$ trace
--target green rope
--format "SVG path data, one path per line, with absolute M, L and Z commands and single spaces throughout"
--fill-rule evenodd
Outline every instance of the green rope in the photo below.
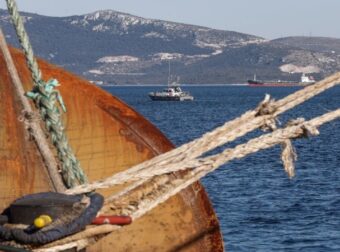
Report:
M 50 138 L 57 151 L 58 157 L 61 162 L 61 171 L 65 185 L 69 188 L 73 187 L 77 185 L 87 183 L 87 179 L 69 144 L 65 133 L 60 111 L 57 105 L 59 104 L 62 109 L 66 112 L 66 108 L 59 92 L 53 88 L 59 85 L 58 81 L 54 79 L 44 82 L 41 78 L 41 73 L 34 55 L 32 47 L 30 43 L 29 38 L 25 30 L 22 19 L 19 13 L 15 0 L 6 0 L 8 9 L 10 14 L 21 45 L 25 54 L 27 63 L 32 75 L 34 86 L 32 91 L 26 93 L 26 96 L 32 99 L 39 110 L 41 116 L 45 123 L 46 128 L 50 134 Z
M 38 85 L 42 84 L 41 75 L 37 62 L 34 56 L 34 54 L 28 35 L 25 30 L 23 22 L 18 10 L 15 0 L 6 0 L 8 10 L 10 14 L 18 37 L 21 45 L 24 51 L 29 68 L 32 74 L 32 77 L 35 84 Z

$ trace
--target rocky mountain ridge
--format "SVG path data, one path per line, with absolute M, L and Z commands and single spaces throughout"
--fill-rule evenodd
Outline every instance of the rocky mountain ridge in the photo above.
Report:
M 340 69 L 340 40 L 326 38 L 312 46 L 307 47 L 305 43 L 295 38 L 286 38 L 270 41 L 260 37 L 231 31 L 224 31 L 203 27 L 159 20 L 148 19 L 110 10 L 104 10 L 84 15 L 64 17 L 50 17 L 27 13 L 23 13 L 26 28 L 30 36 L 35 51 L 38 56 L 83 76 L 88 79 L 102 83 L 132 84 L 143 83 L 166 83 L 168 76 L 168 65 L 170 60 L 172 73 L 179 75 L 183 83 L 243 83 L 255 73 L 263 79 L 298 79 L 302 72 L 309 73 L 321 78 Z M 0 9 L 0 24 L 5 33 L 9 43 L 18 46 L 15 34 L 6 11 Z

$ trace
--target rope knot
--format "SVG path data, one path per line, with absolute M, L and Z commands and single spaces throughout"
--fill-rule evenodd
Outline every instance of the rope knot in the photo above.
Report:
M 302 130 L 301 134 L 297 137 L 294 138 L 308 138 L 311 136 L 316 136 L 320 134 L 320 133 L 316 126 L 311 125 L 311 124 L 306 122 L 304 118 L 296 118 L 298 119 L 291 120 L 287 122 L 286 127 L 295 126 L 300 126 L 301 130 Z
M 305 119 L 303 118 L 297 118 L 295 119 L 290 120 L 286 123 L 285 127 L 296 126 L 303 124 L 305 121 Z
M 266 94 L 264 100 L 261 102 L 259 104 L 255 110 L 256 114 L 255 115 L 256 117 L 265 115 L 270 116 L 265 119 L 264 124 L 261 128 L 264 131 L 273 131 L 277 129 L 277 125 L 278 121 L 275 116 L 272 115 L 276 112 L 276 108 L 274 104 L 275 103 L 275 99 L 272 99 L 270 95 L 268 94 Z
M 266 94 L 264 100 L 260 102 L 256 109 L 255 108 L 256 116 L 269 115 L 273 115 L 276 110 L 275 103 L 275 99 L 272 99 L 270 95 L 268 94 Z
M 59 82 L 55 79 L 52 79 L 45 83 L 41 80 L 40 85 L 35 86 L 33 89 L 25 94 L 26 96 L 34 101 L 37 107 L 44 107 L 49 110 L 56 110 L 60 112 L 57 108 L 55 104 L 56 102 L 57 101 L 64 112 L 66 112 L 66 108 L 61 95 L 59 91 L 54 89 L 55 87 L 60 86 Z

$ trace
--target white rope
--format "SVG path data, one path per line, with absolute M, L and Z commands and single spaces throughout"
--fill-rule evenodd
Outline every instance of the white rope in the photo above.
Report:
M 297 125 L 289 126 L 283 129 L 279 129 L 273 132 L 251 140 L 244 144 L 241 144 L 232 149 L 225 149 L 222 153 L 193 161 L 187 168 L 191 168 L 180 178 L 177 178 L 173 180 L 168 179 L 161 182 L 158 186 L 154 186 L 154 194 L 149 192 L 150 197 L 146 197 L 144 193 L 140 193 L 140 200 L 137 205 L 130 209 L 130 215 L 134 220 L 143 216 L 157 206 L 198 180 L 215 170 L 222 165 L 234 159 L 238 159 L 261 150 L 269 148 L 281 143 L 289 139 L 294 139 L 302 136 L 319 134 L 317 128 L 323 124 L 331 121 L 340 118 L 340 109 L 339 109 L 313 119 L 307 122 L 301 122 Z M 114 226 L 93 226 L 82 232 L 53 243 L 48 245 L 57 248 L 62 244 L 68 243 L 98 235 L 102 235 L 113 231 L 120 227 Z M 127 191 L 125 195 L 120 194 L 121 197 L 128 195 Z M 111 208 L 108 205 L 106 209 Z M 41 252 L 45 252 L 45 250 L 40 250 Z M 61 250 L 52 250 L 56 252 Z
M 103 180 L 98 181 L 85 185 L 76 187 L 67 191 L 66 193 L 73 194 L 86 193 L 97 189 L 106 188 L 136 180 L 143 179 L 147 179 L 151 177 L 184 169 L 180 166 L 170 169 L 171 164 L 177 164 L 184 160 L 192 160 L 213 149 L 222 145 L 230 142 L 258 128 L 268 125 L 268 121 L 272 121 L 280 114 L 298 105 L 316 95 L 336 85 L 340 82 L 340 72 L 339 72 L 315 84 L 298 91 L 278 101 L 267 102 L 268 99 L 261 103 L 257 109 L 247 112 L 240 117 L 233 120 L 216 129 L 211 132 L 205 134 L 200 138 L 154 158 L 137 165 L 125 171 L 116 174 Z M 261 113 L 264 102 L 270 103 L 270 110 L 272 114 Z

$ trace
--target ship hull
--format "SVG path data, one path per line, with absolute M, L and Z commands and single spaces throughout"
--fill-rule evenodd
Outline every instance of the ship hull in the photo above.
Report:
M 150 95 L 148 96 L 152 99 L 150 100 L 157 101 L 192 101 L 194 98 L 191 96 L 162 96 Z
M 174 148 L 173 144 L 153 125 L 134 110 L 117 98 L 85 80 L 55 66 L 39 60 L 44 79 L 57 78 L 61 86 L 57 88 L 61 92 L 67 108 L 67 113 L 63 115 L 66 131 L 69 141 L 90 181 L 98 180 L 105 178 Z M 205 190 L 200 183 L 195 183 L 173 197 L 133 223 L 99 239 L 96 243 L 89 247 L 86 251 L 179 251 L 223 251 L 223 243 L 218 220 L 215 214 Z M 39 151 L 27 132 L 25 124 L 18 120 L 22 113 L 23 109 L 18 100 L 2 54 L 0 54 L 0 126 L 0 158 L 1 162 L 0 179 L 0 213 L 12 202 L 19 197 L 36 192 L 53 191 L 52 185 Z M 25 90 L 31 90 L 32 84 L 31 75 L 27 68 L 24 56 L 17 50 L 11 49 L 12 54 Z M 105 196 L 111 195 L 114 191 L 109 188 L 97 191 Z M 182 173 L 168 175 L 170 180 L 182 176 Z
M 299 82 L 273 82 L 269 81 L 267 82 L 248 80 L 248 86 L 255 87 L 302 87 L 307 85 L 307 84 Z

